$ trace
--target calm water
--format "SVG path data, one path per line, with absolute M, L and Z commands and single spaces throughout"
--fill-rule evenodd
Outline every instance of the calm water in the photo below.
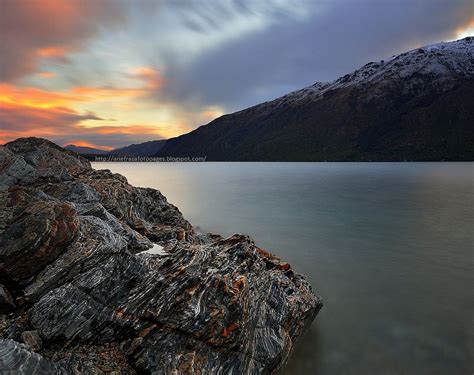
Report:
M 94 168 L 107 168 L 126 176 L 131 184 L 157 188 L 179 207 L 187 219 L 204 230 L 225 234 L 241 232 L 252 235 L 259 245 L 272 251 L 291 263 L 296 270 L 306 274 L 317 292 L 324 297 L 325 304 L 312 327 L 300 342 L 284 372 L 290 374 L 472 374 L 474 370 L 473 358 L 474 336 L 473 264 L 474 258 L 474 163 L 153 163 L 149 164 L 95 163 Z

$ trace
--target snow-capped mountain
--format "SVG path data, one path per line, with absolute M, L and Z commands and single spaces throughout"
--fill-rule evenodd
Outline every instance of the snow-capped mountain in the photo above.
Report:
M 430 85 L 438 84 L 440 90 L 448 90 L 460 79 L 474 79 L 474 38 L 469 37 L 452 42 L 442 42 L 419 48 L 375 62 L 368 63 L 359 69 L 331 82 L 317 82 L 313 85 L 290 93 L 272 101 L 250 108 L 270 109 L 280 105 L 291 105 L 310 100 L 318 100 L 328 91 L 354 86 L 362 89 L 375 86 L 376 90 L 371 91 L 371 95 L 383 94 L 383 89 L 395 82 L 405 82 L 402 93 L 405 94 L 411 91 L 423 90 L 427 79 L 430 79 Z
M 419 48 L 375 62 L 370 62 L 359 69 L 332 82 L 324 83 L 319 82 L 276 99 L 217 119 L 183 136 L 169 140 L 159 154 L 178 156 L 207 155 L 209 160 L 474 160 L 474 38 L 469 37 L 458 41 L 439 43 Z

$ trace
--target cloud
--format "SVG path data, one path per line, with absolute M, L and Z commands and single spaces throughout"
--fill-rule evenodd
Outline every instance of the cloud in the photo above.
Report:
M 162 139 L 161 129 L 155 126 L 134 124 L 117 126 L 106 125 L 102 126 L 87 126 L 87 121 L 91 120 L 107 122 L 93 113 L 81 114 L 69 108 L 38 108 L 17 104 L 10 104 L 2 103 L 2 109 L 0 113 L 0 143 L 4 143 L 17 138 L 31 136 L 48 138 L 62 145 L 70 144 L 74 140 L 80 140 L 96 145 L 100 145 L 112 148 L 124 146 L 129 144 L 142 142 L 153 139 Z
M 56 76 L 56 73 L 47 71 L 42 71 L 37 73 L 38 76 L 44 78 L 52 78 Z
M 166 85 L 156 97 L 165 95 L 179 102 L 198 103 L 202 105 L 220 105 L 229 110 L 235 110 L 267 100 L 319 81 L 332 80 L 370 61 L 383 58 L 410 48 L 443 40 L 453 39 L 460 25 L 467 24 L 472 20 L 472 0 L 419 0 L 415 2 L 406 0 L 390 0 L 386 1 L 372 0 L 337 0 L 332 2 L 303 1 L 304 17 L 298 17 L 288 12 L 260 12 L 259 17 L 273 17 L 273 22 L 266 22 L 265 27 L 248 34 L 230 39 L 199 55 L 189 62 L 168 65 L 166 72 Z M 217 21 L 216 11 L 206 18 L 198 11 L 199 17 L 203 17 L 197 26 L 187 26 L 200 32 L 211 33 L 231 16 L 225 14 Z M 242 8 L 235 8 L 234 12 L 250 13 L 258 2 L 242 1 Z M 178 58 L 169 61 L 177 62 Z
M 49 58 L 56 59 L 61 61 L 66 62 L 68 61 L 66 57 L 69 52 L 69 49 L 63 46 L 59 47 L 51 46 L 53 47 L 49 47 L 39 48 L 36 52 L 36 56 L 40 58 Z
M 88 40 L 96 35 L 103 27 L 115 27 L 123 24 L 126 20 L 126 14 L 121 0 L 67 0 L 32 0 L 28 1 L 8 0 L 2 0 L 0 16 L 0 33 L 1 37 L 0 50 L 0 81 L 13 81 L 35 71 L 40 59 L 52 58 L 67 62 L 66 57 L 68 53 L 80 49 Z
M 20 104 L 2 103 L 2 108 L 0 115 L 1 130 L 10 133 L 21 135 L 25 132 L 37 131 L 50 136 L 55 134 L 56 132 L 67 131 L 68 128 L 76 125 L 82 121 L 91 120 L 104 120 L 93 113 L 80 114 L 69 108 L 37 108 Z
M 0 92 L 0 141 L 26 135 L 44 136 L 66 144 L 73 140 L 113 147 L 157 138 L 175 136 L 208 122 L 219 115 L 268 100 L 319 81 L 332 80 L 366 63 L 412 48 L 442 40 L 450 40 L 473 32 L 472 0 L 342 0 L 326 1 L 304 0 L 188 0 L 184 1 L 116 0 L 0 0 Z
M 73 144 L 80 145 L 80 142 L 86 142 L 93 147 L 97 147 L 107 149 L 112 149 L 121 147 L 136 143 L 140 143 L 152 140 L 165 139 L 160 133 L 159 128 L 146 125 L 134 124 L 126 126 L 110 126 L 87 128 L 81 126 L 73 128 L 66 134 L 57 134 L 50 138 L 58 144 L 63 146 L 69 144 Z
M 91 105 L 101 101 L 107 101 L 119 99 L 123 97 L 130 99 L 142 97 L 148 92 L 146 88 L 78 87 L 65 92 L 53 92 L 31 87 L 24 88 L 9 84 L 0 84 L 0 144 L 21 137 L 35 136 L 48 138 L 62 144 L 71 143 L 70 140 L 79 140 L 114 148 L 151 139 L 163 139 L 161 132 L 165 129 L 152 125 L 142 125 L 138 124 L 124 125 L 96 125 L 100 123 L 106 123 L 113 120 L 103 118 L 90 111 L 80 112 L 73 107 L 80 104 L 85 105 Z

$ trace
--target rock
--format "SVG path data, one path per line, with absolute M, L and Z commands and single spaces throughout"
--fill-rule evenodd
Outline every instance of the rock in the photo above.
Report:
M 35 274 L 58 257 L 61 252 L 65 249 L 76 233 L 79 221 L 74 208 L 70 203 L 53 201 L 30 201 L 0 236 L 0 272 L 17 281 L 25 279 Z
M 196 231 L 158 190 L 132 187 L 124 177 L 110 172 L 93 170 L 86 161 L 44 140 L 26 138 L 0 147 L 0 185 L 4 199 L 1 203 L 9 212 L 1 218 L 4 230 L 0 232 L 0 280 L 4 280 L 22 306 L 11 306 L 13 313 L 3 336 L 13 340 L 4 340 L 2 363 L 4 371 L 17 371 L 19 361 L 25 361 L 27 368 L 43 366 L 59 373 L 96 373 L 126 370 L 148 373 L 269 373 L 277 371 L 284 363 L 298 338 L 311 323 L 322 305 L 322 300 L 314 294 L 305 278 L 292 270 L 290 265 L 269 252 L 257 247 L 252 239 L 244 235 L 234 235 L 228 238 Z M 140 253 L 150 247 L 157 242 L 164 250 L 158 254 Z M 29 347 L 15 342 L 21 338 Z
M 143 338 L 142 337 L 138 337 L 134 339 L 133 339 L 127 352 L 129 354 L 133 354 L 137 349 L 143 342 Z
M 15 303 L 10 293 L 4 285 L 0 284 L 0 314 L 6 313 L 16 308 Z
M 41 349 L 42 347 L 42 341 L 37 331 L 25 331 L 21 333 L 21 338 L 24 343 L 30 347 L 33 351 L 37 351 Z
M 68 373 L 61 368 L 61 367 L 50 361 L 45 359 L 40 355 L 31 351 L 28 347 L 15 341 L 0 339 L 0 374 L 66 374 Z

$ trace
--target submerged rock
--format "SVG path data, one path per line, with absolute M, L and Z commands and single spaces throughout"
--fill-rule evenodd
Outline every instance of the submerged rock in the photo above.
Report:
M 323 304 L 303 276 L 294 272 L 289 264 L 257 246 L 248 236 L 236 235 L 226 238 L 217 235 L 198 233 L 166 199 L 158 190 L 132 187 L 124 177 L 106 170 L 94 171 L 88 161 L 45 140 L 26 137 L 0 147 L 0 210 L 6 213 L 0 219 L 0 280 L 11 290 L 0 293 L 0 313 L 10 311 L 8 327 L 0 332 L 0 371 L 27 373 L 33 367 L 60 373 L 105 373 L 122 369 L 127 372 L 160 373 L 265 373 L 277 371 L 284 363 L 297 339 L 311 323 Z M 163 247 L 161 252 L 145 252 L 155 243 Z M 22 303 L 15 306 L 10 292 Z

